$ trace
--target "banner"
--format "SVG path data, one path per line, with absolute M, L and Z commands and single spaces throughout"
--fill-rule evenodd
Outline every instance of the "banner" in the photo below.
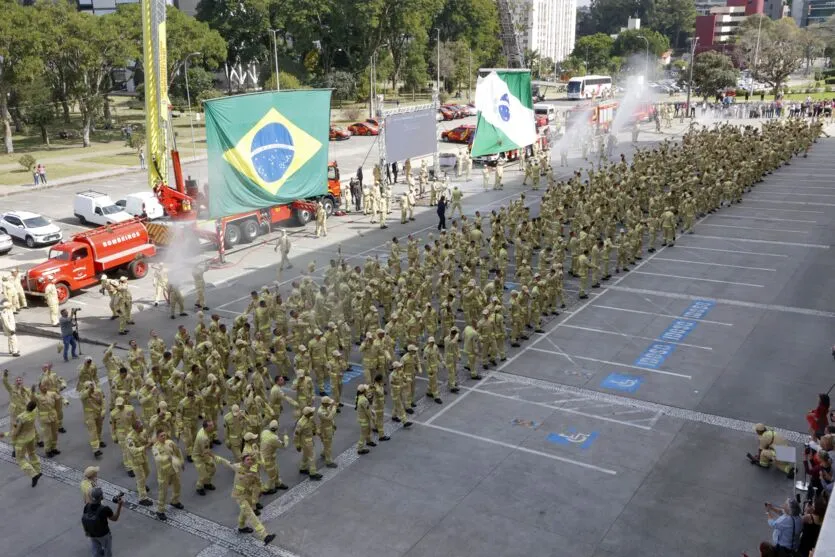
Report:
M 475 95 L 475 103 L 478 113 L 476 132 L 470 156 L 475 157 L 499 153 L 533 144 L 537 138 L 532 100 L 530 72 L 514 70 L 495 70 L 483 77 L 479 77 Z
M 327 192 L 328 139 L 330 116 L 330 90 L 295 90 L 280 92 L 267 92 L 214 99 L 204 102 L 208 153 L 209 183 L 209 215 L 215 218 L 291 202 L 295 200 L 320 196 Z

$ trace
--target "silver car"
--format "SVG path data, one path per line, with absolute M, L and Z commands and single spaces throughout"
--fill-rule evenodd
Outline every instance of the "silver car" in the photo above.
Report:
M 12 248 L 12 243 L 13 245 L 12 239 L 8 234 L 0 232 L 0 255 L 4 255 L 10 252 Z

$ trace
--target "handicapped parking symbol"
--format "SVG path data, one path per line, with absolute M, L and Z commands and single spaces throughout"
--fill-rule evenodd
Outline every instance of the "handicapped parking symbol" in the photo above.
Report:
M 550 433 L 546 438 L 546 440 L 552 443 L 569 446 L 578 446 L 582 449 L 586 449 L 590 447 L 598 436 L 598 432 L 583 433 L 579 432 L 573 428 L 571 428 L 565 433 Z
M 643 382 L 643 378 L 626 374 L 622 374 L 612 373 L 603 380 L 600 385 L 603 388 L 633 393 L 639 389 Z

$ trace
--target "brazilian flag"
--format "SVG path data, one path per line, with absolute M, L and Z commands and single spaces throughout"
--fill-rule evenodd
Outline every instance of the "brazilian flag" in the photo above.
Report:
M 299 199 L 321 196 L 327 192 L 328 139 L 330 116 L 330 90 L 296 90 L 239 95 L 209 100 L 204 103 L 208 151 L 209 183 L 209 214 L 215 218 L 292 202 Z

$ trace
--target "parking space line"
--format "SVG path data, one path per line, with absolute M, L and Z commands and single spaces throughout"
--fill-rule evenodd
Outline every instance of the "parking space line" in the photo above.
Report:
M 703 235 L 699 234 L 696 238 L 712 239 L 721 240 L 725 242 L 743 242 L 769 244 L 797 247 L 802 247 L 822 249 L 830 249 L 829 245 L 805 243 L 785 242 L 743 238 L 718 236 Z
M 544 381 L 497 371 L 495 374 L 498 379 L 537 386 L 566 394 L 584 396 L 602 401 L 609 401 L 615 404 L 659 413 L 674 418 L 695 422 L 703 423 L 750 434 L 755 424 L 751 422 L 704 413 L 648 401 L 601 392 L 589 389 Z M 808 441 L 810 434 L 785 429 L 775 428 L 784 438 L 794 443 L 804 443 Z
M 579 415 L 590 418 L 645 430 L 651 430 L 649 426 L 638 425 L 633 423 L 597 415 L 571 408 L 566 408 L 559 405 L 573 402 L 582 402 L 590 400 L 584 397 L 559 400 L 552 403 L 542 402 L 525 399 L 517 395 L 513 396 L 494 392 L 474 387 L 460 387 L 464 390 L 491 396 L 542 407 L 561 412 Z M 608 402 L 604 402 L 593 406 L 611 406 L 612 404 Z
M 611 331 L 589 327 L 586 327 L 574 325 L 565 325 L 563 327 L 597 333 L 606 334 L 628 338 L 647 340 L 655 342 L 662 342 L 656 337 L 649 337 L 629 334 L 616 331 Z M 664 340 L 664 342 L 678 346 L 700 349 L 708 351 L 712 351 L 713 347 L 709 347 L 678 342 Z
M 767 304 L 730 299 L 701 296 L 682 293 L 627 287 L 613 285 L 607 287 L 607 290 L 627 292 L 644 295 L 696 301 L 708 300 L 719 304 L 765 310 L 769 310 L 790 313 L 835 319 L 835 312 L 831 312 L 797 307 L 774 304 Z
M 714 215 L 713 219 L 714 218 L 748 219 L 751 220 L 774 221 L 785 222 L 791 222 L 811 224 L 817 224 L 819 221 L 811 220 L 790 219 L 767 217 L 745 216 L 741 215 L 731 214 L 726 215 Z
M 764 200 L 751 198 L 749 202 L 760 203 L 781 204 L 804 205 L 827 206 L 835 207 L 835 204 L 831 203 L 817 202 L 788 201 L 768 200 Z
M 833 188 L 829 186 L 797 186 L 791 189 L 792 194 L 795 188 L 806 189 L 812 189 L 833 190 Z M 778 186 L 782 187 L 782 184 L 761 184 L 757 186 L 758 191 L 759 190 L 767 189 L 774 186 Z M 815 182 L 819 182 L 821 180 L 810 180 Z
M 756 252 L 739 250 L 733 250 L 725 249 L 690 246 L 681 245 L 679 249 L 692 250 L 713 251 L 717 252 L 734 253 L 739 254 L 763 256 L 776 257 L 788 258 L 790 256 L 783 254 L 776 254 L 760 252 Z
M 433 424 L 428 421 L 424 422 L 416 421 L 414 423 L 421 426 L 465 437 L 479 441 L 535 455 L 597 471 L 610 475 L 617 475 L 616 471 L 591 464 L 528 448 L 520 446 L 457 430 L 440 426 Z
M 757 228 L 746 226 L 727 225 L 707 223 L 703 223 L 699 226 L 707 226 L 739 229 L 757 231 L 776 232 L 787 233 L 808 234 L 808 231 L 791 230 L 783 229 Z
M 621 363 L 584 356 L 580 356 L 557 351 L 538 348 L 530 348 L 533 351 L 562 356 L 570 361 L 572 359 L 586 360 L 613 366 L 633 369 L 663 375 L 678 377 L 685 379 L 691 380 L 693 376 L 668 371 L 637 366 L 630 364 Z
M 835 197 L 835 194 L 827 194 L 805 193 L 798 193 L 794 191 L 789 192 L 785 192 L 785 195 L 800 196 L 828 197 Z M 774 195 L 774 196 L 783 194 L 783 192 L 770 193 L 766 191 L 762 191 L 760 195 Z
M 752 287 L 764 287 L 764 285 L 749 283 L 745 283 L 712 279 L 675 275 L 642 271 L 633 271 L 633 274 L 638 274 L 671 278 L 690 280 L 701 281 L 733 285 Z
M 629 309 L 603 305 L 593 305 L 592 307 L 616 311 L 664 317 L 668 317 L 676 319 L 681 319 L 681 315 L 668 314 L 638 310 Z M 714 324 L 724 326 L 733 326 L 733 324 L 724 322 L 703 319 L 699 319 L 699 323 L 703 323 Z
M 776 269 L 772 268 L 767 268 L 743 266 L 715 263 L 703 261 L 695 261 L 671 258 L 656 258 L 655 261 L 663 261 L 685 263 L 690 264 L 715 266 L 740 269 L 772 272 L 776 272 Z
M 805 210 L 782 208 L 767 208 L 753 207 L 748 206 L 744 207 L 738 207 L 734 210 L 741 210 L 764 211 L 777 211 L 786 212 L 784 211 L 794 212 L 814 214 L 826 214 L 826 211 Z

